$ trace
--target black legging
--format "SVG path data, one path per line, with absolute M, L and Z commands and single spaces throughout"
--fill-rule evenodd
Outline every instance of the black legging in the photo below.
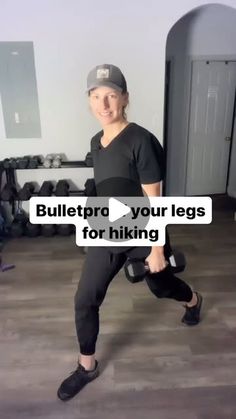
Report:
M 109 284 L 123 266 L 127 258 L 140 258 L 145 259 L 151 251 L 151 247 L 134 247 L 122 253 L 112 253 L 107 247 L 89 247 L 88 251 L 75 297 L 75 318 L 77 335 L 81 354 L 86 355 L 91 355 L 95 353 L 97 337 L 99 332 L 99 309 L 105 297 Z M 157 273 L 147 275 L 145 279 L 149 288 L 154 295 L 159 298 L 170 298 L 179 301 L 189 302 L 192 298 L 192 290 L 184 281 L 173 275 L 169 264 L 165 269 Z M 171 254 L 171 250 L 168 232 L 166 234 L 166 243 L 164 247 L 164 253 L 167 260 Z

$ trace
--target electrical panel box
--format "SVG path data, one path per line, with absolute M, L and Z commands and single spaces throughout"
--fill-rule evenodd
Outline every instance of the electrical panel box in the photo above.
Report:
M 2 105 L 2 109 L 5 128 L 6 138 L 41 138 L 41 130 L 39 106 L 35 68 L 33 42 L 0 42 L 0 94 Z

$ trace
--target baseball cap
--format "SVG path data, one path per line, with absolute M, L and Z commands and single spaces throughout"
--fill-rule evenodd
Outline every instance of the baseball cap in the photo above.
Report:
M 125 78 L 121 71 L 118 67 L 111 64 L 102 64 L 104 65 L 99 65 L 92 69 L 89 73 L 87 79 L 87 93 L 92 89 L 102 86 L 105 86 L 113 88 L 121 92 L 127 92 L 127 86 Z

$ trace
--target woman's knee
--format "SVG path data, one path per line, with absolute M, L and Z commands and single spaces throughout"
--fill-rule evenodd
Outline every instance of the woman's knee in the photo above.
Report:
M 78 287 L 74 299 L 74 307 L 76 312 L 81 311 L 85 312 L 88 311 L 97 311 L 102 303 L 104 299 L 106 291 L 104 289 L 102 290 L 97 290 L 92 288 L 85 290 L 83 290 Z
M 74 299 L 74 306 L 75 312 L 84 311 L 82 312 L 88 311 L 92 304 L 91 299 L 87 293 L 80 292 L 79 288 L 78 288 L 75 294 Z
M 172 298 L 173 290 L 175 286 L 173 279 L 174 279 L 169 267 L 166 268 L 166 269 L 160 272 L 147 275 L 146 280 L 146 282 L 150 290 L 156 297 L 161 298 Z
M 148 285 L 151 292 L 158 298 L 172 298 L 172 294 L 173 294 L 172 290 L 167 288 L 162 288 L 155 285 L 149 286 L 151 285 Z

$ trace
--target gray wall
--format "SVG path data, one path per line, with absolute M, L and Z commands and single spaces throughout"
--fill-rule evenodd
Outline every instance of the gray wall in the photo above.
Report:
M 175 23 L 184 15 L 195 7 L 206 4 L 210 0 L 167 0 L 161 3 L 156 0 L 140 0 L 128 2 L 124 0 L 115 3 L 108 0 L 59 0 L 42 0 L 38 1 L 26 0 L 1 1 L 0 26 L 0 41 L 33 41 L 42 138 L 6 139 L 5 130 L 0 99 L 0 158 L 30 154 L 65 153 L 69 159 L 78 160 L 83 159 L 88 150 L 91 136 L 100 128 L 90 114 L 85 92 L 87 72 L 98 63 L 109 62 L 119 65 L 123 70 L 127 78 L 130 95 L 130 104 L 128 112 L 128 119 L 137 122 L 153 132 L 163 144 L 163 114 L 165 63 L 165 50 L 167 35 Z M 18 181 L 21 185 L 30 178 L 41 183 L 43 179 L 72 178 L 79 187 L 83 187 L 84 180 L 92 174 L 92 169 L 64 169 L 58 170 L 18 171 Z M 235 7 L 236 0 L 219 0 L 215 2 Z
M 185 186 L 187 162 L 188 121 L 189 111 L 191 72 L 191 60 L 205 58 L 232 59 L 236 60 L 236 10 L 222 5 L 213 4 L 200 7 L 192 11 L 179 20 L 173 27 L 170 32 L 167 39 L 166 54 L 166 58 L 171 60 L 171 73 L 169 103 L 168 138 L 167 174 L 166 183 L 166 195 L 174 195 L 178 196 L 185 195 Z M 236 173 L 231 172 L 231 177 L 236 176 Z M 232 152 L 236 153 L 236 146 Z

